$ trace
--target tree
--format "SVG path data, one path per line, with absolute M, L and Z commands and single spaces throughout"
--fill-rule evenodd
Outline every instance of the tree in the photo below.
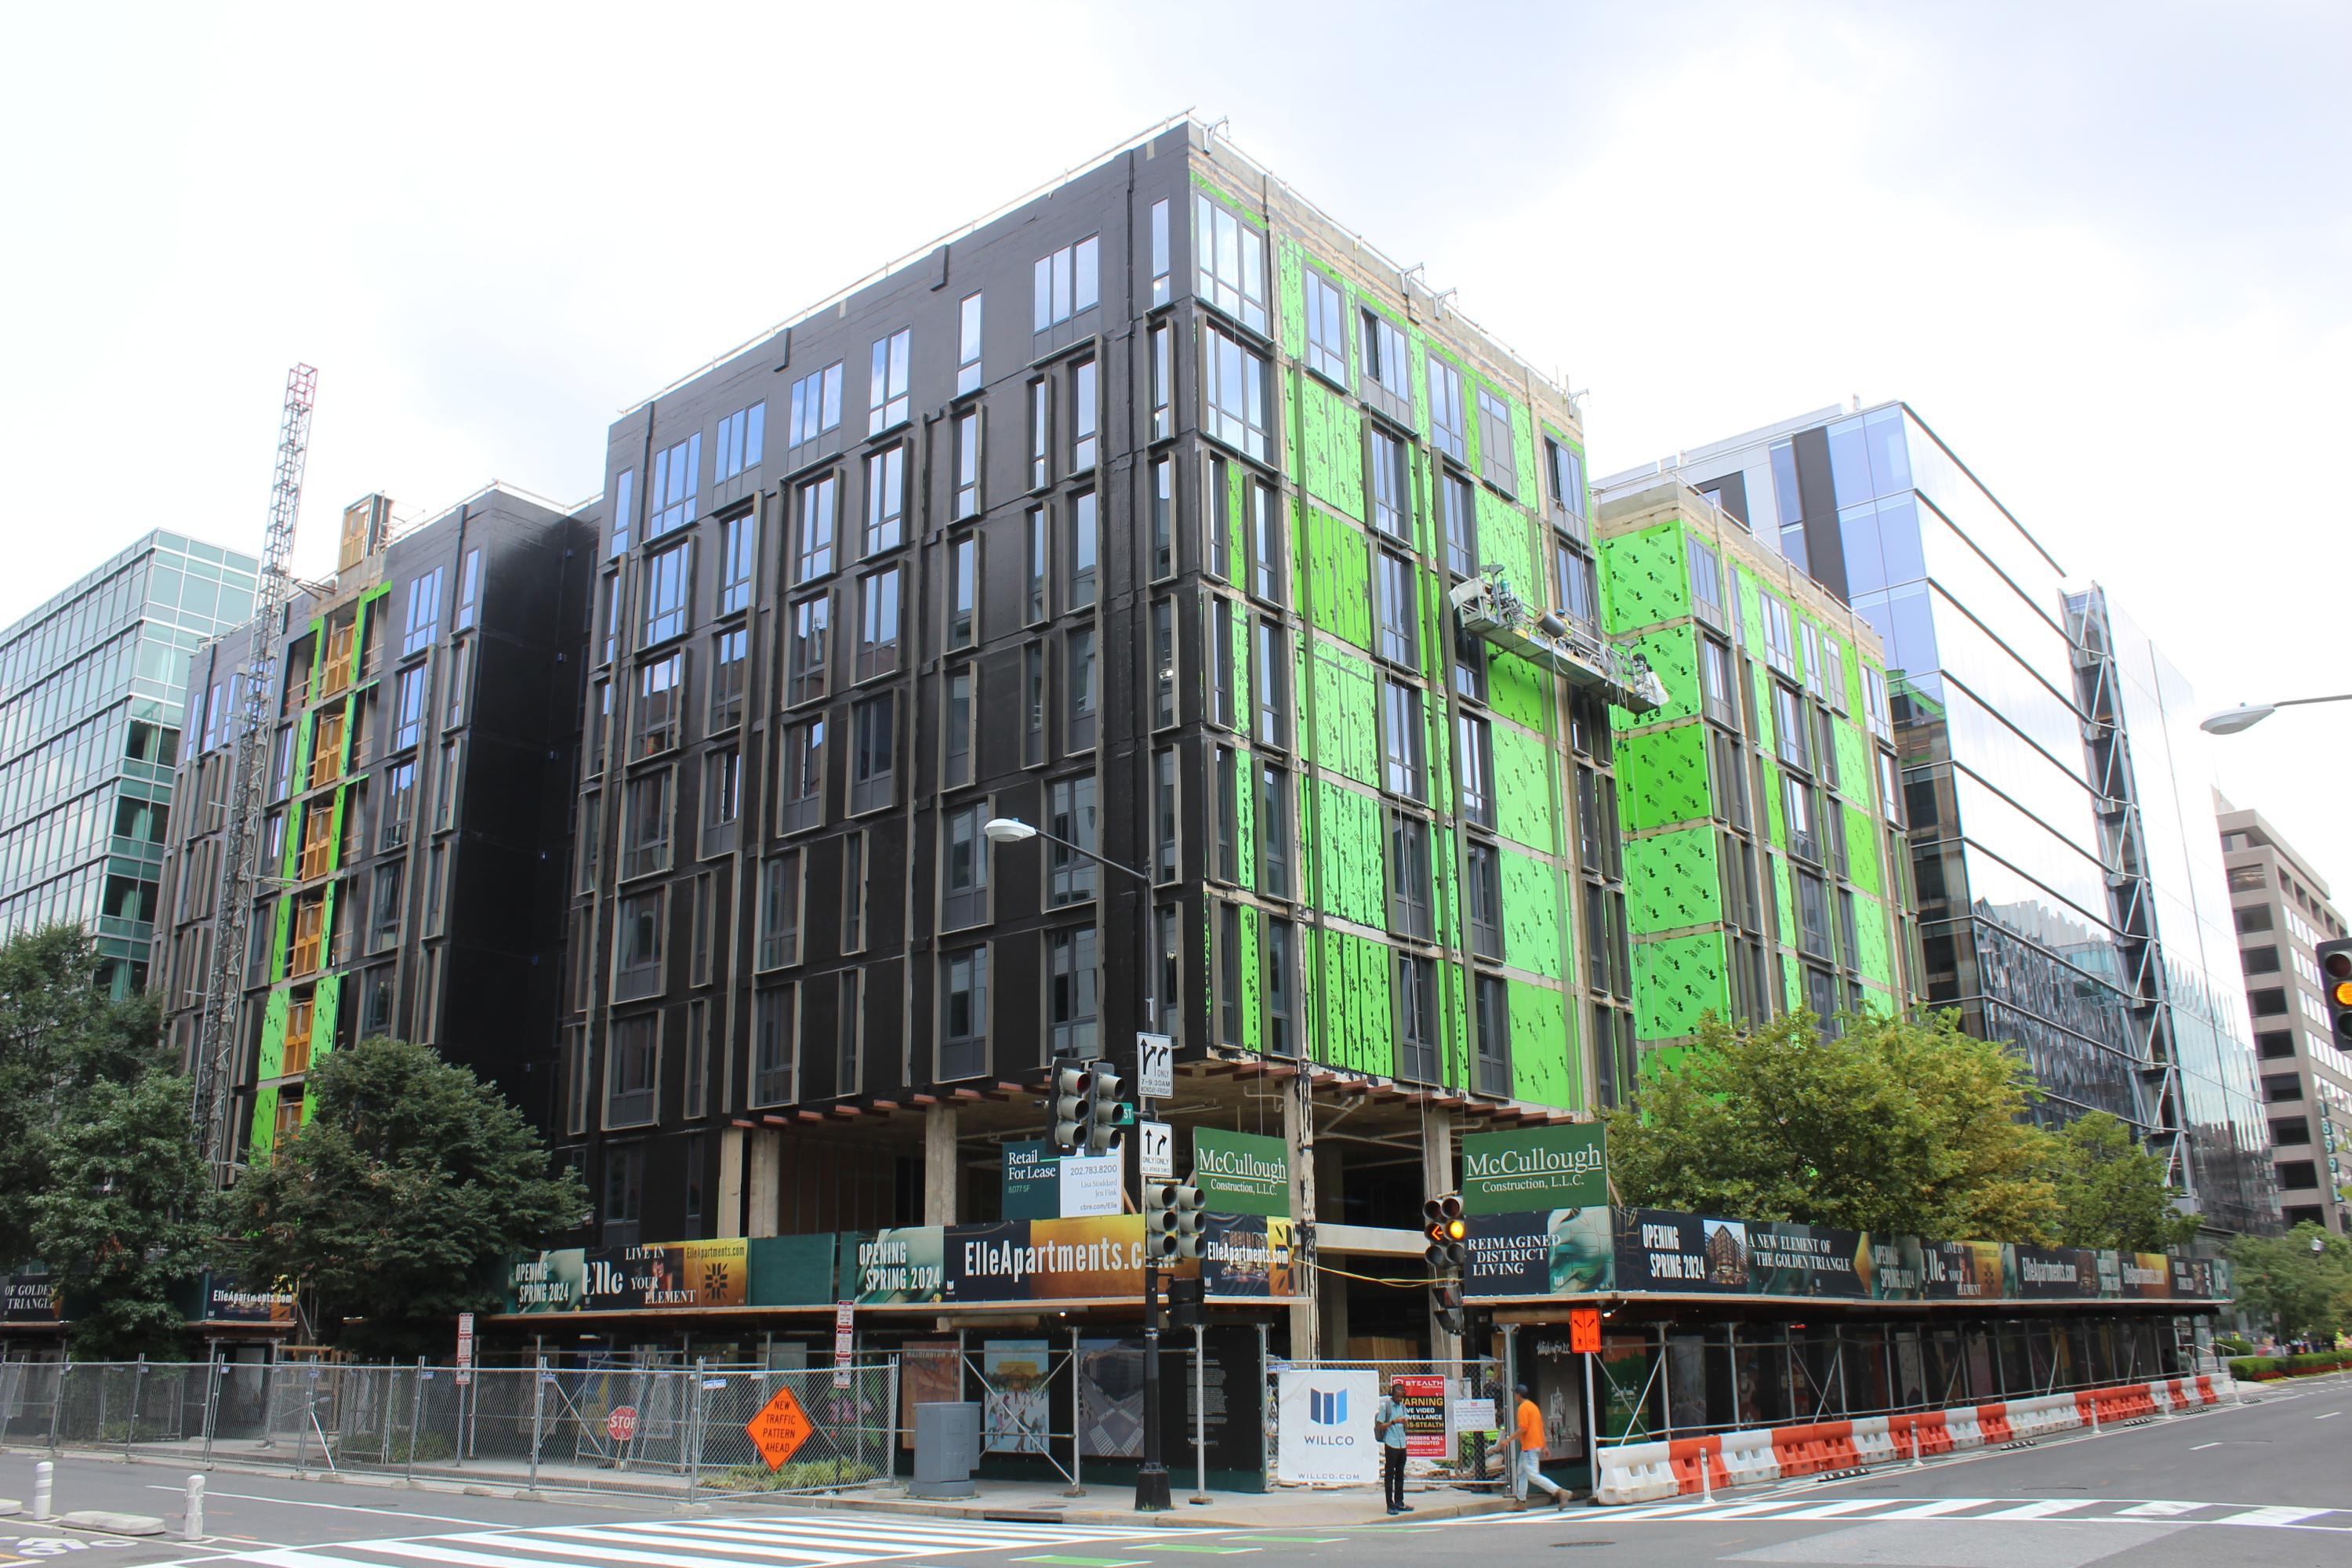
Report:
M 252 1168 L 230 1193 L 228 1226 L 240 1273 L 249 1289 L 290 1281 L 310 1310 L 314 1337 L 364 1355 L 410 1356 L 446 1349 L 454 1313 L 498 1306 L 497 1267 L 506 1255 L 540 1247 L 548 1236 L 577 1224 L 586 1206 L 586 1193 L 572 1171 L 551 1174 L 548 1152 L 537 1134 L 497 1092 L 424 1046 L 378 1037 L 319 1059 L 309 1077 L 311 1121 L 269 1161 Z
M 2163 1162 L 2136 1143 L 2124 1121 L 2104 1112 L 2091 1112 L 2070 1124 L 2053 1140 L 2052 1179 L 2058 1203 L 2053 1237 L 2057 1245 L 2157 1252 L 2191 1240 L 2199 1229 L 2195 1216 L 2176 1212 Z
M 2046 1174 L 2049 1137 L 2022 1120 L 2034 1090 L 2022 1060 L 2008 1047 L 1967 1037 L 1950 1012 L 1927 1022 L 1877 1014 L 1845 1019 L 1841 1034 L 1824 1036 L 1812 1015 L 1801 1011 L 1743 1033 L 1709 1016 L 1691 1047 L 1676 1062 L 1646 1075 L 1636 1099 L 1609 1117 L 1612 1167 L 1622 1202 L 1762 1220 L 1787 1220 L 1935 1238 L 2041 1239 L 2054 1218 L 2057 1197 Z
M 149 1070 L 128 1081 L 102 1080 L 91 1085 L 49 1142 L 49 1187 L 31 1200 L 32 1238 L 72 1314 L 72 1353 L 89 1359 L 124 1360 L 143 1353 L 170 1354 L 185 1319 L 176 1297 L 203 1272 L 211 1174 L 192 1133 L 190 1080 L 176 1075 Z
M 2231 1243 L 2228 1255 L 2234 1269 L 2236 1300 L 2241 1310 L 2255 1319 L 2269 1321 L 2281 1337 L 2329 1336 L 2352 1331 L 2352 1243 L 2306 1220 L 2283 1236 L 2242 1235 Z

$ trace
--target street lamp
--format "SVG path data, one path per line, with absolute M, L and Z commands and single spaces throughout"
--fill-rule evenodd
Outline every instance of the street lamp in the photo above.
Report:
M 2211 714 L 2201 721 L 2200 729 L 2210 734 L 2227 735 L 2240 733 L 2268 718 L 2279 709 L 2284 707 L 2352 700 L 2352 693 L 2311 698 L 2283 700 L 2272 703 L 2244 704 Z
M 1172 1505 L 1169 1475 L 1163 1460 L 1160 1419 L 1160 1321 L 1156 1252 L 1146 1246 L 1142 1286 L 1146 1340 L 1142 1412 L 1144 1453 L 1139 1470 L 1134 1507 L 1142 1511 L 1168 1510 Z M 1042 839 L 1135 879 L 1146 890 L 1143 910 L 1147 941 L 1145 973 L 1147 1023 L 1156 1028 L 1159 1022 L 1156 997 L 1157 965 L 1151 953 L 1151 878 L 1142 871 L 1013 817 L 995 817 L 983 823 L 982 833 L 991 843 L 1003 845 Z M 1139 1049 L 1135 1072 L 1139 1122 L 1149 1119 L 1152 1102 L 1144 1087 Z M 1139 1194 L 1143 1181 L 1139 1134 L 1136 1170 Z

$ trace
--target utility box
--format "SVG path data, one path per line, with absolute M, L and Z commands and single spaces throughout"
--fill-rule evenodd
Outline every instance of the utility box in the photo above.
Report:
M 977 1494 L 971 1476 L 979 1462 L 981 1443 L 981 1406 L 977 1402 L 920 1403 L 915 1408 L 915 1459 L 911 1495 L 928 1498 L 965 1498 Z

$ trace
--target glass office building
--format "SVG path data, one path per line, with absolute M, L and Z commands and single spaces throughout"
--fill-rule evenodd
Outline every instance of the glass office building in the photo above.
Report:
M 1916 884 L 1923 978 L 1929 1003 L 1959 1009 L 1971 1034 L 2013 1042 L 2032 1066 L 2053 1123 L 2097 1109 L 2125 1119 L 2175 1163 L 2175 1176 L 2211 1224 L 2236 1230 L 2275 1223 L 2239 978 L 2208 955 L 2227 956 L 2226 888 L 2218 858 L 2181 830 L 2181 801 L 2203 800 L 2210 777 L 2195 752 L 2187 685 L 2147 641 L 2108 610 L 2098 589 L 2069 596 L 2061 566 L 1914 413 L 1899 402 L 1866 410 L 1827 409 L 1681 455 L 1679 475 L 1871 621 L 1885 643 Z M 1601 481 L 1603 497 L 1654 483 L 1657 465 Z
M 255 558 L 161 531 L 152 531 L 0 633 L 0 937 L 61 921 L 83 923 L 99 938 L 107 982 L 119 994 L 143 987 L 175 768 L 183 729 L 226 720 L 218 700 L 209 714 L 183 713 L 190 650 L 252 615 L 258 563 Z

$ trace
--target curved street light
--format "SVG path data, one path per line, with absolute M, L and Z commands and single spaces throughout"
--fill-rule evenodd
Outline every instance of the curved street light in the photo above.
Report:
M 2269 703 L 2245 704 L 2215 712 L 2200 721 L 2200 729 L 2210 734 L 2227 735 L 2240 733 L 2266 719 L 2283 707 L 2352 700 L 2352 693 L 2320 697 L 2285 700 Z

